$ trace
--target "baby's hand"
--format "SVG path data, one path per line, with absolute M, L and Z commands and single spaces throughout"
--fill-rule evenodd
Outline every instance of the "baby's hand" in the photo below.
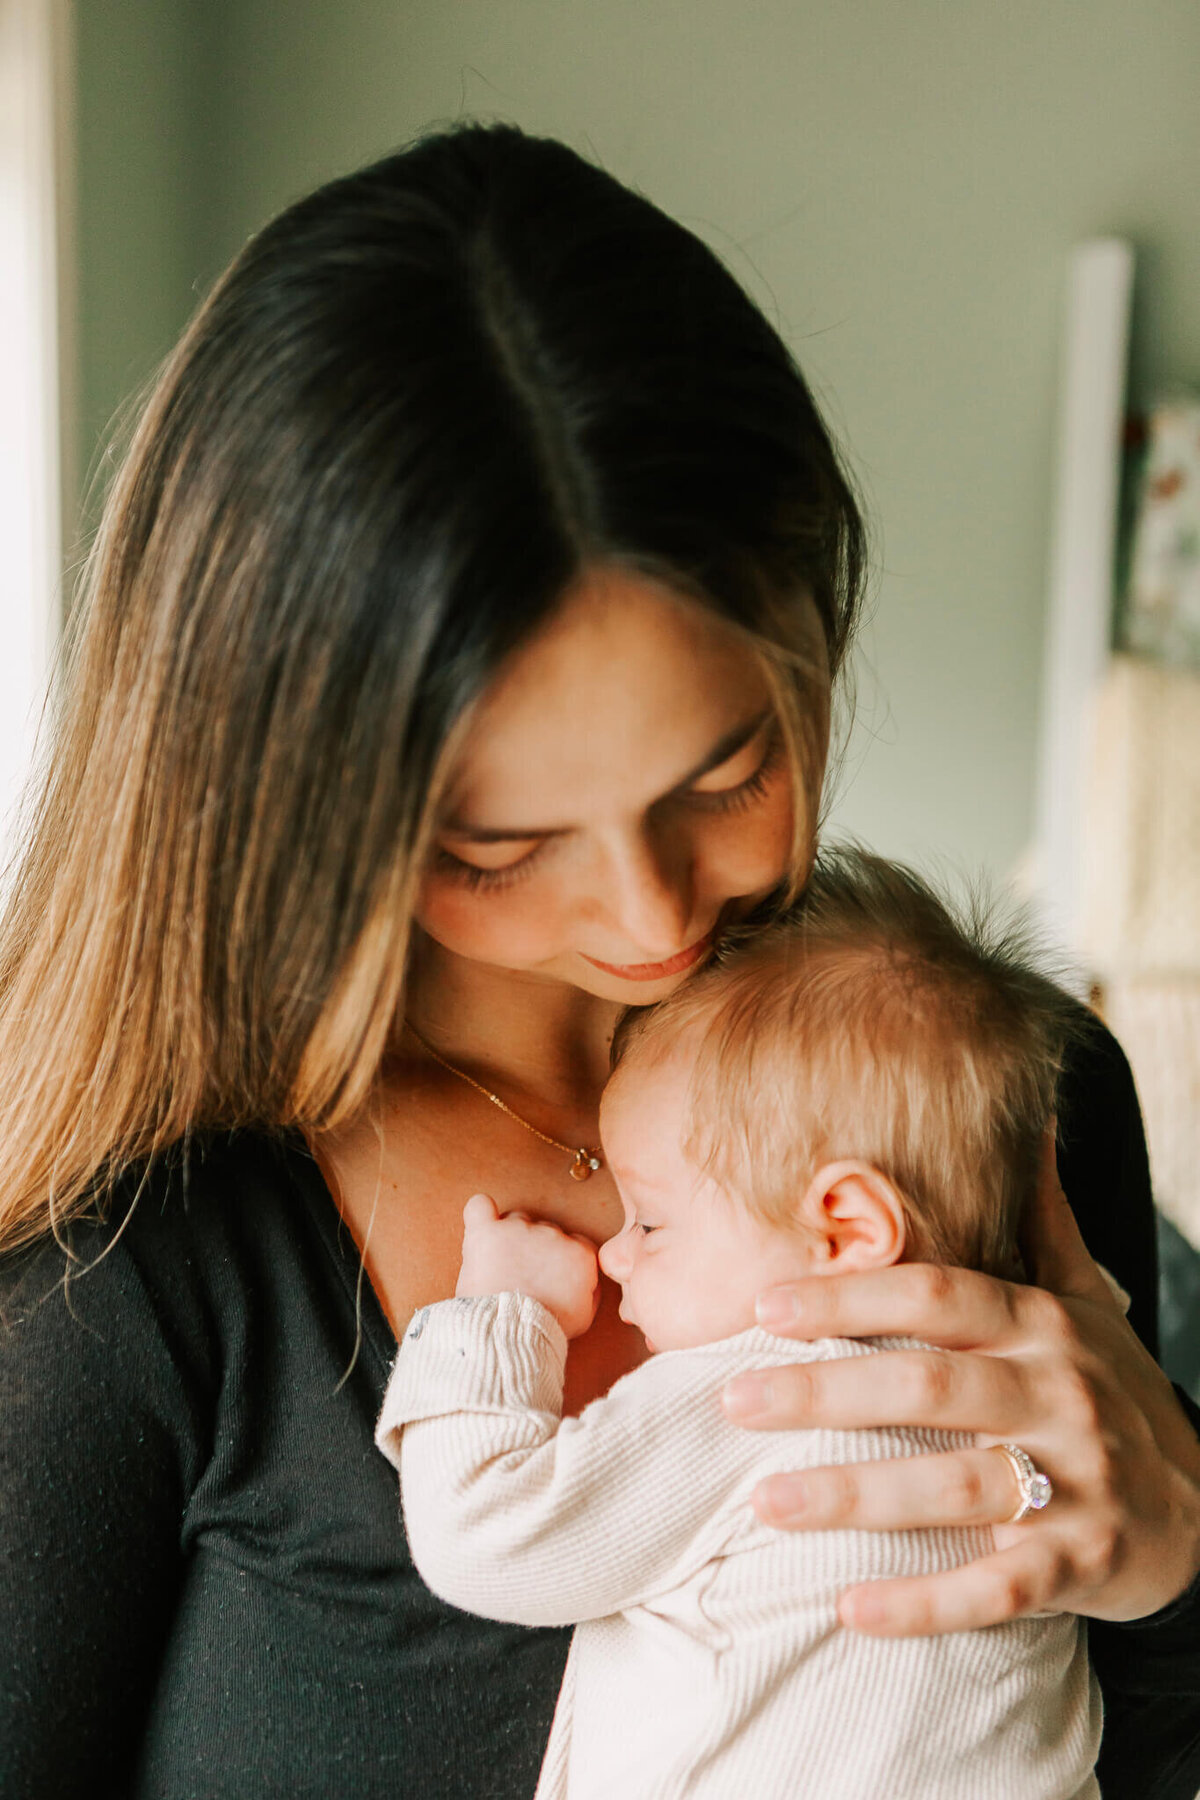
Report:
M 591 1326 L 598 1305 L 598 1265 L 594 1244 L 581 1234 L 568 1234 L 549 1221 L 535 1221 L 519 1210 L 500 1216 L 492 1199 L 479 1193 L 465 1204 L 462 1264 L 455 1292 L 459 1296 L 480 1296 L 509 1291 L 524 1294 L 541 1302 L 557 1319 L 568 1339 L 580 1336 Z

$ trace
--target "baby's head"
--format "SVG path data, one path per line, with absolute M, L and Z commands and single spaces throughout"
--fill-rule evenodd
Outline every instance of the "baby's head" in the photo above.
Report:
M 714 1341 L 754 1325 L 754 1296 L 765 1288 L 801 1276 L 881 1267 L 903 1259 L 956 1264 L 1010 1277 L 1017 1270 L 1017 1222 L 1033 1187 L 1066 1043 L 1078 1029 L 1079 1008 L 1034 966 L 1021 935 L 958 918 L 913 872 L 855 849 L 822 856 L 802 901 L 786 918 L 727 943 L 718 960 L 662 1004 L 625 1015 L 614 1043 L 614 1069 L 600 1108 L 605 1151 L 625 1208 L 625 1228 L 601 1248 L 601 1267 L 624 1288 L 622 1311 L 658 1350 Z

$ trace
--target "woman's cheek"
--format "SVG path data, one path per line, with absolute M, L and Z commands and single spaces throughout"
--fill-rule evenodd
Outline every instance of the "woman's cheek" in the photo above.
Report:
M 542 888 L 536 878 L 495 893 L 473 892 L 454 883 L 429 878 L 422 889 L 415 912 L 417 923 L 436 942 L 465 958 L 505 966 L 527 967 L 547 962 L 559 952 L 563 910 L 556 896 Z
M 790 792 L 785 792 L 750 819 L 743 818 L 715 833 L 706 847 L 705 860 L 711 885 L 729 895 L 765 892 L 774 886 L 789 871 L 792 854 L 792 808 Z

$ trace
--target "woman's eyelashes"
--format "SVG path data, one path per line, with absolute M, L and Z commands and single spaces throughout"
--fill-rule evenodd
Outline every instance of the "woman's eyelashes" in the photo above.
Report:
M 686 804 L 710 811 L 741 811 L 747 809 L 764 796 L 773 777 L 783 761 L 783 747 L 780 732 L 776 729 L 771 733 L 758 766 L 751 775 L 741 782 L 728 788 L 712 790 L 692 790 L 679 797 Z
M 656 805 L 660 808 L 681 806 L 703 812 L 729 813 L 746 811 L 764 797 L 783 760 L 783 743 L 777 726 L 771 732 L 759 763 L 750 776 L 728 788 L 711 790 L 691 789 L 666 797 Z M 448 876 L 473 891 L 498 891 L 510 886 L 531 874 L 554 840 L 545 838 L 512 863 L 495 868 L 486 868 L 466 861 L 440 846 L 434 852 L 433 867 L 436 872 Z
M 473 891 L 495 891 L 509 886 L 523 879 L 530 873 L 545 849 L 548 840 L 543 840 L 515 862 L 494 869 L 484 868 L 467 862 L 441 847 L 435 850 L 433 866 L 437 873 L 447 875 Z

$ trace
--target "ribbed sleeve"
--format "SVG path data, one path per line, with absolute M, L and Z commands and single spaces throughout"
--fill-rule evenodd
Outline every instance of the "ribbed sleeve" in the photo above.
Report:
M 376 1432 L 376 1443 L 398 1469 L 400 1435 L 404 1426 L 457 1413 L 500 1414 L 517 1409 L 557 1422 L 561 1414 L 567 1340 L 555 1317 L 536 1300 L 513 1292 L 472 1299 L 456 1299 L 420 1309 L 411 1319 L 385 1397 Z

